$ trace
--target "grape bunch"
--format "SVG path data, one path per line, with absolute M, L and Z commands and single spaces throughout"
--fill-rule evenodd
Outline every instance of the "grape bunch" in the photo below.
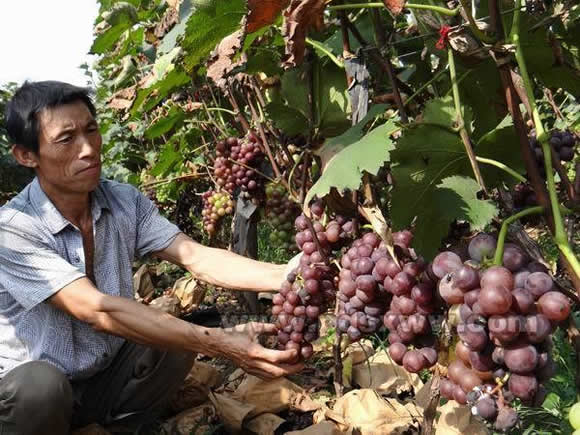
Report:
M 306 359 L 310 357 L 313 351 L 311 343 L 319 337 L 318 316 L 336 301 L 336 287 L 338 280 L 337 271 L 334 266 L 327 264 L 327 260 L 350 236 L 346 219 L 340 216 L 333 218 L 324 226 L 320 221 L 325 211 L 322 203 L 316 202 L 311 205 L 310 210 L 314 218 L 311 222 L 312 230 L 306 217 L 303 213 L 295 219 L 296 239 L 297 246 L 302 252 L 298 267 L 288 275 L 287 279 L 283 282 L 279 291 L 274 297 L 272 312 L 277 318 L 275 323 L 278 329 L 278 348 L 283 349 L 297 349 L 302 358 Z
M 436 256 L 431 266 L 432 273 L 439 279 L 438 290 L 440 296 L 458 316 L 457 333 L 460 340 L 455 347 L 456 358 L 448 368 L 448 379 L 442 380 L 440 389 L 442 397 L 455 400 L 462 404 L 470 404 L 474 413 L 494 423 L 497 430 L 509 429 L 517 423 L 517 414 L 508 406 L 510 399 L 517 397 L 524 403 L 530 404 L 539 399 L 544 389 L 541 383 L 553 374 L 554 363 L 550 355 L 552 331 L 557 324 L 567 318 L 571 309 L 570 302 L 566 296 L 555 290 L 553 281 L 545 267 L 539 263 L 531 261 L 517 245 L 506 243 L 501 266 L 495 265 L 485 268 L 494 255 L 497 243 L 495 237 L 481 232 L 471 240 L 468 247 L 469 259 L 463 261 L 456 253 L 445 251 Z
M 216 232 L 218 223 L 221 218 L 226 215 L 232 214 L 234 210 L 234 202 L 228 192 L 208 190 L 202 195 L 203 201 L 202 220 L 205 231 L 211 236 Z
M 270 234 L 270 242 L 275 246 L 279 246 L 289 251 L 295 251 L 297 248 L 294 242 L 292 233 L 293 223 L 296 218 L 300 213 L 300 207 L 288 198 L 285 187 L 280 184 L 271 183 L 266 186 L 265 193 L 266 191 L 265 216 L 274 229 Z
M 572 161 L 574 157 L 577 143 L 577 137 L 572 133 L 568 131 L 554 130 L 551 134 L 549 142 L 555 152 L 557 160 L 567 162 Z M 544 158 L 540 142 L 537 140 L 534 129 L 530 133 L 531 137 L 530 142 L 530 146 L 535 156 L 542 175 L 545 176 Z
M 263 153 L 261 152 L 258 138 L 253 133 L 249 133 L 245 138 L 241 139 L 230 137 L 223 141 L 219 141 L 216 146 L 216 158 L 214 162 L 214 174 L 217 184 L 228 192 L 233 194 L 237 188 L 245 192 L 249 192 L 251 196 L 258 196 L 262 185 L 262 177 L 255 171 L 263 161 Z
M 425 275 L 425 263 L 421 257 L 417 257 L 410 245 L 413 237 L 411 231 L 405 230 L 393 234 L 398 260 L 393 259 L 387 250 L 387 246 L 376 233 L 367 233 L 353 242 L 341 259 L 342 268 L 339 283 L 339 314 L 337 320 L 337 330 L 347 334 L 351 341 L 358 341 L 362 336 L 374 333 L 384 324 L 389 330 L 389 354 L 397 364 L 403 365 L 407 370 L 414 373 L 434 365 L 437 360 L 437 353 L 433 347 L 435 342 L 428 316 L 434 310 L 433 301 L 434 282 Z

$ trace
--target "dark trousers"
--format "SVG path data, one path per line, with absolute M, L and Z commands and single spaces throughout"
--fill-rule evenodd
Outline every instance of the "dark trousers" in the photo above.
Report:
M 68 434 L 71 429 L 94 423 L 105 425 L 115 423 L 130 427 L 137 427 L 155 420 L 164 409 L 164 405 L 179 388 L 194 363 L 195 354 L 161 351 L 126 342 L 108 368 L 89 379 L 71 383 L 62 372 L 49 363 L 38 361 L 25 363 L 8 372 L 0 381 L 0 434 L 36 435 L 41 434 Z

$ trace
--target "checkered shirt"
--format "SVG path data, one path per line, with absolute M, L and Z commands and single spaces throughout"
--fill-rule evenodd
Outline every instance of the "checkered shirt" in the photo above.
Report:
M 24 190 L 0 209 L 0 377 L 13 368 L 27 361 L 40 360 L 51 363 L 61 370 L 72 380 L 85 379 L 107 367 L 123 343 L 124 339 L 94 330 L 89 325 L 74 318 L 44 301 L 75 280 L 85 276 L 85 262 L 82 237 L 79 229 L 63 217 L 40 187 L 38 180 L 34 179 Z M 91 197 L 94 237 L 94 274 L 98 290 L 105 294 L 133 298 L 132 266 L 134 259 L 166 248 L 179 232 L 179 228 L 161 216 L 152 202 L 131 185 L 102 179 Z

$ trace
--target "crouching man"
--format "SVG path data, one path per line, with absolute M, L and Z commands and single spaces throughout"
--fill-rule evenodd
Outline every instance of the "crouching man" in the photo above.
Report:
M 259 334 L 274 332 L 273 324 L 252 323 L 229 329 L 207 328 L 191 324 L 133 301 L 132 264 L 134 259 L 150 254 L 183 267 L 197 278 L 222 287 L 241 290 L 266 291 L 277 288 L 283 279 L 285 266 L 254 261 L 223 250 L 206 247 L 195 242 L 159 214 L 155 206 L 134 187 L 101 178 L 101 139 L 93 105 L 86 90 L 62 82 L 36 82 L 23 84 L 6 108 L 6 126 L 13 145 L 13 155 L 20 164 L 35 170 L 36 178 L 0 210 L 0 432 L 8 434 L 66 434 L 72 428 L 92 423 L 140 424 L 153 419 L 180 385 L 192 366 L 195 354 L 226 357 L 249 373 L 266 378 L 283 376 L 300 370 L 295 350 L 279 351 L 263 348 L 258 341 Z

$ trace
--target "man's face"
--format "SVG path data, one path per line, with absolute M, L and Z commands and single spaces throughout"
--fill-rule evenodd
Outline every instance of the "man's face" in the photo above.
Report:
M 38 114 L 39 146 L 38 155 L 35 157 L 37 174 L 42 186 L 55 192 L 70 193 L 87 193 L 93 191 L 98 184 L 101 171 L 100 155 L 102 140 L 96 121 L 83 101 L 78 101 L 43 110 Z

